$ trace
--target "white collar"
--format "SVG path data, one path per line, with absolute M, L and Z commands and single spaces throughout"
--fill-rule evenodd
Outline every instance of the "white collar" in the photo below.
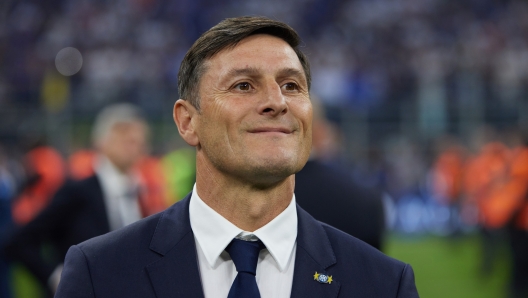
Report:
M 114 194 L 119 195 L 125 193 L 131 189 L 137 187 L 138 183 L 134 173 L 125 174 L 118 170 L 118 169 L 106 156 L 102 155 L 98 155 L 95 160 L 95 164 L 94 169 L 101 182 L 104 186 L 106 188 Z
M 189 210 L 190 222 L 194 235 L 202 250 L 210 266 L 215 269 L 220 255 L 231 241 L 242 233 L 246 238 L 249 233 L 257 236 L 265 245 L 267 249 L 277 263 L 281 271 L 286 269 L 296 241 L 297 233 L 297 216 L 295 198 L 294 194 L 292 200 L 286 209 L 266 225 L 257 230 L 252 233 L 244 231 L 230 222 L 210 207 L 198 196 L 195 183 L 190 201 Z

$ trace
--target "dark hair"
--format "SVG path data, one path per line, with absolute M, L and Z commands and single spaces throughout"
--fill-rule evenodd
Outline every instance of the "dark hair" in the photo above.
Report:
M 224 20 L 201 35 L 188 51 L 185 56 L 180 66 L 178 78 L 178 87 L 179 97 L 188 101 L 199 110 L 199 99 L 198 90 L 199 82 L 205 70 L 204 62 L 222 50 L 229 47 L 233 47 L 243 39 L 249 36 L 257 34 L 268 34 L 282 39 L 290 45 L 297 55 L 303 68 L 309 89 L 311 84 L 310 67 L 307 57 L 299 49 L 300 38 L 296 31 L 287 24 L 264 17 L 238 17 L 236 18 L 229 18 Z

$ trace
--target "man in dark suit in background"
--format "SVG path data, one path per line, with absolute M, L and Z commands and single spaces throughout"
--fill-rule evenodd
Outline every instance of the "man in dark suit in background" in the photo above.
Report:
M 165 211 L 119 230 L 71 247 L 67 254 L 61 280 L 56 297 L 290 297 L 418 297 L 411 266 L 390 258 L 363 242 L 315 219 L 296 205 L 294 192 L 295 174 L 305 165 L 311 150 L 312 107 L 309 96 L 310 72 L 307 58 L 298 48 L 300 40 L 296 32 L 286 24 L 262 17 L 241 17 L 225 20 L 204 33 L 187 52 L 180 68 L 178 85 L 180 97 L 174 108 L 174 117 L 180 134 L 187 143 L 196 148 L 196 184 L 191 194 Z
M 386 226 L 385 221 L 385 212 L 381 192 L 358 185 L 352 178 L 351 171 L 339 163 L 339 138 L 337 130 L 326 118 L 323 104 L 312 96 L 313 115 L 313 129 L 312 152 L 309 160 L 301 171 L 295 175 L 296 182 L 295 189 L 296 197 L 300 206 L 316 219 L 328 224 L 362 240 L 376 248 L 381 250 Z
M 147 140 L 147 125 L 141 116 L 138 109 L 128 104 L 117 104 L 106 108 L 98 115 L 93 128 L 93 143 L 99 154 L 94 165 L 95 174 L 87 179 L 67 182 L 60 188 L 47 207 L 34 219 L 14 232 L 6 247 L 6 251 L 12 259 L 22 262 L 50 292 L 54 292 L 58 286 L 64 258 L 69 247 L 94 237 L 122 227 L 155 212 L 145 207 L 147 198 L 140 196 L 140 181 L 132 167 L 146 154 Z M 164 206 L 160 206 L 157 211 L 161 211 Z M 43 251 L 48 252 L 44 257 Z

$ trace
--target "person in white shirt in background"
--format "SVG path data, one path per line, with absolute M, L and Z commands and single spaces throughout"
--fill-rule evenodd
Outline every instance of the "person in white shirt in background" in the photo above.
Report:
M 41 282 L 46 281 L 52 293 L 56 292 L 62 270 L 62 262 L 69 247 L 96 236 L 121 228 L 142 218 L 145 214 L 140 203 L 140 178 L 134 167 L 141 158 L 145 156 L 148 148 L 148 125 L 142 117 L 139 109 L 131 104 L 122 103 L 108 106 L 97 115 L 92 131 L 92 143 L 97 152 L 93 167 L 94 176 L 78 181 L 69 181 L 64 184 L 48 205 L 35 219 L 15 231 L 6 247 L 6 251 L 12 259 L 22 262 Z M 58 257 L 51 260 L 41 257 L 42 246 L 50 244 L 53 252 Z

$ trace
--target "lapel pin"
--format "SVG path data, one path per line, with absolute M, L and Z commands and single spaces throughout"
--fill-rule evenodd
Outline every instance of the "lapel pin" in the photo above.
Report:
M 314 275 L 313 274 L 314 279 L 320 283 L 331 284 L 333 280 L 332 276 L 331 276 L 324 274 L 319 273 L 316 271 Z

